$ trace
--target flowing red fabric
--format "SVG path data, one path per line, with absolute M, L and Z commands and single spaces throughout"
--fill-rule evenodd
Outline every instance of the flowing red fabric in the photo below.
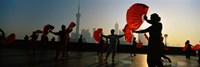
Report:
M 198 44 L 197 44 L 191 48 L 193 49 L 191 50 L 199 50 L 200 49 L 200 45 Z
M 12 34 L 8 35 L 4 41 L 3 39 L 3 44 L 10 44 L 15 41 L 16 36 L 13 32 Z
M 50 30 L 54 29 L 54 26 L 53 26 L 49 24 L 48 24 L 44 26 L 43 30 L 43 34 L 46 35 L 47 35 L 50 29 L 52 29 Z
M 148 10 L 149 7 L 147 5 L 139 3 L 135 3 L 137 4 L 133 4 L 127 11 L 126 18 L 127 23 L 126 26 L 125 25 L 123 32 L 124 30 L 125 36 L 125 40 L 130 43 L 131 43 L 132 37 L 132 31 L 134 31 L 138 29 L 141 25 L 143 23 L 143 19 L 142 18 L 144 14 L 147 14 Z
M 182 50 L 183 51 L 187 51 L 185 50 L 189 47 L 188 46 L 186 43 L 185 45 Z
M 101 37 L 100 39 L 100 36 L 101 32 L 102 34 L 103 29 L 102 28 L 98 28 L 93 34 L 94 38 L 97 42 L 100 42 Z

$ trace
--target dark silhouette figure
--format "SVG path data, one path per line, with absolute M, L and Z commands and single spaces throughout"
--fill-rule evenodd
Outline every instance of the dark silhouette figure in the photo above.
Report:
M 55 37 L 52 37 L 51 41 L 50 42 L 51 47 L 55 47 L 56 45 L 55 41 Z
M 77 47 L 78 45 L 78 50 L 81 51 L 83 47 L 83 42 L 82 38 L 83 36 L 81 34 L 78 40 L 78 44 Z
M 51 42 L 55 42 L 55 38 L 54 36 L 51 40 Z
M 25 35 L 24 40 L 26 41 L 30 40 L 29 39 L 28 35 Z
M 37 31 L 33 31 L 32 35 L 30 36 L 31 38 L 31 45 L 33 49 L 33 53 L 35 56 L 36 52 L 37 42 L 38 36 L 39 34 L 35 32 Z
M 164 67 L 161 61 L 161 57 L 163 54 L 163 47 L 162 42 L 160 38 L 161 38 L 162 27 L 162 23 L 160 23 L 161 18 L 157 15 L 159 14 L 154 13 L 153 15 L 152 13 L 150 20 L 148 20 L 146 15 L 144 16 L 144 20 L 145 20 L 150 24 L 152 25 L 146 29 L 137 31 L 133 31 L 136 33 L 144 33 L 149 32 L 149 36 L 150 34 L 148 42 L 147 59 L 147 62 L 149 67 L 157 67 L 155 66 L 160 67 Z
M 112 52 L 112 62 L 116 62 L 114 60 L 116 54 L 117 48 L 117 44 L 119 40 L 119 38 L 123 37 L 125 35 L 116 35 L 114 34 L 115 30 L 113 28 L 111 31 L 111 35 L 106 36 L 102 34 L 101 36 L 107 38 L 105 39 L 109 39 L 110 44 L 108 46 L 107 52 L 105 60 L 106 62 L 108 58 L 111 52 Z
M 48 36 L 43 34 L 41 37 L 41 45 L 39 45 L 43 48 L 45 48 L 50 47 L 48 45 L 49 41 Z
M 2 42 L 5 38 L 5 34 L 3 30 L 1 28 L 0 30 L 0 44 L 2 44 Z
M 27 35 L 25 35 L 24 40 L 24 44 L 27 44 L 28 46 L 29 42 L 29 36 Z M 31 47 L 29 45 L 27 52 Z
M 100 41 L 101 42 L 99 42 L 97 55 L 101 55 L 102 57 L 103 54 L 103 52 L 104 48 L 103 50 L 104 46 L 105 42 L 104 44 L 105 40 L 104 42 L 102 35 Z
M 41 37 L 41 41 L 46 43 L 49 42 L 48 36 L 46 35 L 42 35 Z
M 198 51 L 198 58 L 199 56 L 198 62 L 200 65 L 200 48 Z
M 135 57 L 136 55 L 136 50 L 137 50 L 136 46 L 137 44 L 136 39 L 137 38 L 133 37 L 133 42 L 132 40 L 133 44 L 131 50 L 131 57 L 133 53 Z
M 165 51 L 163 47 L 163 52 L 162 56 L 165 60 L 166 58 L 171 64 L 171 59 L 165 55 Z M 161 37 L 162 43 L 163 46 L 166 47 L 168 47 L 164 45 L 163 41 L 163 37 Z
M 36 41 L 38 37 L 39 33 L 38 35 L 34 30 L 32 34 L 30 37 L 31 37 L 31 41 Z
M 187 59 L 190 59 L 191 47 L 193 45 L 191 45 L 189 40 L 188 40 L 185 42 L 186 43 L 184 44 L 188 46 L 185 52 L 185 55 Z
M 61 26 L 61 31 L 57 32 L 55 32 L 49 31 L 55 35 L 58 35 L 60 39 L 59 45 L 57 45 L 56 58 L 57 61 L 59 58 L 60 52 L 62 49 L 62 59 L 65 60 L 66 59 L 65 54 L 67 51 L 68 53 L 69 39 L 69 33 L 72 32 L 72 29 L 66 29 L 66 26 L 64 25 Z

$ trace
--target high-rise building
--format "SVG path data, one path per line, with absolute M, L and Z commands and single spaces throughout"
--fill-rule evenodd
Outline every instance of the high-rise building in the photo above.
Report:
M 76 21 L 76 34 L 79 34 L 79 30 L 80 20 L 81 15 L 80 12 L 80 0 L 79 0 L 78 7 L 78 11 L 76 15 L 77 20 Z
M 115 28 L 115 34 L 117 34 L 118 36 L 119 32 L 118 26 L 119 28 L 119 26 L 117 22 L 116 21 Z
M 91 43 L 92 41 L 91 32 L 90 34 L 89 29 L 82 29 L 81 31 L 81 35 L 83 35 L 84 40 L 82 41 L 87 42 Z
M 77 42 L 78 37 L 79 39 L 80 34 L 79 33 L 80 19 L 81 16 L 80 11 L 80 0 L 79 0 L 78 5 L 78 11 L 76 15 L 76 32 L 74 33 L 75 32 L 71 33 L 71 40 L 69 41 L 76 42 Z

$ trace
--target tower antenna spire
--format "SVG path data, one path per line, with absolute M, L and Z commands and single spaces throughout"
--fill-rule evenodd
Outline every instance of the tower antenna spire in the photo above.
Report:
M 76 15 L 76 20 L 77 18 L 76 22 L 77 26 L 76 27 L 76 37 L 80 36 L 79 35 L 79 31 L 80 21 L 81 14 L 80 13 L 80 0 L 79 0 L 78 5 L 78 13 Z

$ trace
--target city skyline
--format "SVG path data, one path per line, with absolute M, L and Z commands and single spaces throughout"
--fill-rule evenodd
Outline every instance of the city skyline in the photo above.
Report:
M 184 46 L 184 44 L 186 40 L 190 40 L 192 45 L 199 43 L 200 37 L 199 32 L 200 34 L 200 28 L 199 26 L 200 24 L 198 20 L 198 16 L 200 15 L 198 7 L 200 2 L 199 0 L 169 0 L 165 1 L 161 0 L 153 0 L 155 1 L 147 0 L 94 0 L 80 0 L 81 4 L 80 5 L 80 12 L 81 16 L 80 21 L 80 30 L 85 29 L 89 29 L 90 34 L 91 32 L 92 34 L 93 28 L 103 28 L 103 33 L 106 35 L 110 34 L 110 30 L 115 28 L 115 24 L 117 21 L 120 30 L 124 28 L 124 26 L 126 23 L 126 12 L 127 10 L 132 4 L 137 3 L 143 3 L 149 6 L 149 10 L 147 14 L 148 18 L 153 13 L 158 13 L 161 18 L 161 21 L 163 25 L 163 29 L 162 34 L 168 34 L 167 43 L 171 46 L 176 46 L 180 47 Z M 78 5 L 79 0 L 41 0 L 19 0 L 21 1 L 15 0 L 1 0 L 0 3 L 0 28 L 4 30 L 7 35 L 11 33 L 15 33 L 18 40 L 19 39 L 23 39 L 23 38 L 27 33 L 27 35 L 31 35 L 33 30 L 42 29 L 44 25 L 49 24 L 56 26 L 54 27 L 56 28 L 52 31 L 58 31 L 60 30 L 60 26 L 64 24 L 64 25 L 68 26 L 72 21 L 77 23 L 77 15 L 76 17 Z M 150 26 L 148 23 L 144 22 L 140 28 L 140 29 L 144 29 Z M 48 36 L 55 37 L 54 35 L 50 34 Z M 136 37 L 138 34 L 133 33 Z M 73 33 L 77 30 L 75 29 L 74 28 Z

